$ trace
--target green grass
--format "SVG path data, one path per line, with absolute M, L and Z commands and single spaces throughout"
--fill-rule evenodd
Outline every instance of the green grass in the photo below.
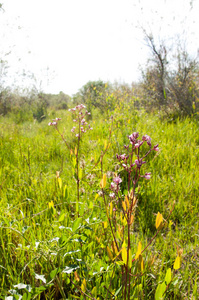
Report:
M 132 290 L 132 299 L 153 299 L 157 285 L 163 281 L 168 268 L 172 268 L 173 279 L 165 294 L 166 299 L 197 299 L 198 295 L 199 237 L 198 225 L 199 165 L 199 122 L 193 119 L 177 120 L 174 124 L 161 121 L 155 116 L 118 109 L 113 113 L 113 123 L 111 141 L 109 137 L 111 122 L 110 118 L 104 118 L 95 113 L 92 123 L 93 130 L 86 133 L 81 147 L 82 169 L 82 176 L 88 173 L 93 176 L 89 179 L 85 178 L 81 184 L 79 219 L 75 213 L 76 185 L 74 177 L 74 157 L 75 139 L 70 131 L 74 124 L 68 112 L 61 111 L 59 116 L 51 117 L 61 117 L 60 127 L 74 154 L 67 149 L 55 130 L 47 125 L 49 120 L 40 123 L 28 122 L 21 124 L 14 124 L 9 119 L 1 117 L 0 122 L 0 261 L 0 300 L 11 295 L 13 289 L 26 299 L 73 299 L 74 295 L 80 299 L 84 299 L 76 286 L 80 286 L 86 277 L 87 287 L 97 299 L 103 299 L 102 295 L 112 298 L 106 290 L 110 287 L 113 294 L 118 290 L 117 299 L 122 299 L 120 295 L 121 277 L 120 267 L 111 261 L 107 253 L 107 245 L 111 248 L 111 239 L 110 230 L 104 228 L 106 213 L 101 197 L 96 197 L 100 187 L 101 172 L 115 172 L 116 154 L 125 153 L 123 145 L 128 143 L 128 135 L 135 131 L 151 136 L 153 145 L 159 143 L 160 151 L 150 156 L 142 172 L 152 172 L 151 181 L 141 180 L 138 189 L 138 204 L 134 223 L 132 252 L 136 254 L 138 241 L 142 241 L 144 247 L 156 231 L 155 226 L 155 218 L 158 210 L 166 220 L 175 202 L 174 209 L 166 226 L 143 255 L 146 269 L 143 276 L 135 280 Z M 177 246 L 183 250 L 181 269 L 173 271 L 173 264 L 177 255 Z M 103 164 L 99 164 L 90 172 L 93 164 L 97 161 L 105 147 L 110 141 L 110 148 L 104 157 Z M 60 172 L 60 183 L 56 177 L 56 171 Z M 28 285 L 27 288 L 17 285 L 21 283 Z M 75 269 L 80 280 L 74 276 Z M 48 206 L 52 200 L 54 208 Z M 150 265 L 151 258 L 155 261 Z M 32 294 L 28 292 L 31 286 Z M 112 179 L 108 179 L 109 185 Z

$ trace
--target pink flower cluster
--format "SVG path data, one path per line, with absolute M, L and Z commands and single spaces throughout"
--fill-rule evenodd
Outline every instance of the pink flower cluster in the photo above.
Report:
M 90 111 L 89 113 L 87 110 L 83 112 L 82 110 L 86 108 L 85 105 L 81 104 L 71 109 L 69 109 L 74 115 L 74 117 L 73 122 L 77 122 L 79 126 L 78 127 L 78 133 L 75 134 L 76 137 L 80 137 L 81 132 L 82 133 L 84 133 L 88 130 L 92 130 L 93 128 L 86 122 L 85 117 L 86 115 L 90 115 Z M 76 129 L 76 126 L 74 126 L 71 130 L 72 133 L 75 133 Z
M 133 133 L 128 137 L 130 142 L 134 147 L 135 148 L 139 148 L 145 141 L 151 148 L 151 140 L 150 136 L 146 135 L 145 134 L 142 138 L 142 140 L 138 140 L 139 134 L 138 132 L 135 132 Z M 158 144 L 154 146 L 152 150 L 159 151 Z M 129 146 L 125 146 L 126 149 Z
M 60 119 L 62 118 L 55 118 L 57 119 L 53 119 L 51 123 L 50 121 L 48 124 L 50 126 L 57 126 L 58 121 L 62 120 Z
M 147 162 L 143 161 L 141 160 L 143 159 L 138 159 L 140 158 L 136 159 L 133 165 L 132 166 L 136 165 L 138 167 L 136 168 L 141 168 L 141 166 Z
M 116 156 L 119 161 L 127 161 L 129 157 L 129 155 L 123 154 L 119 155 L 117 154 Z
M 128 137 L 131 144 L 135 145 L 137 141 L 138 136 L 139 138 L 139 133 L 137 132 L 132 133 L 129 137 Z
M 122 181 L 122 179 L 118 176 L 114 178 L 113 181 L 112 183 L 111 181 L 111 190 L 114 192 L 118 192 L 119 188 L 119 185 Z M 112 196 L 113 198 L 113 193 L 115 195 L 113 192 Z
M 79 105 L 77 105 L 77 106 L 73 108 L 68 110 L 69 111 L 73 111 L 73 112 L 77 111 L 75 110 L 80 111 L 85 108 L 85 105 L 81 104 Z
M 156 145 L 152 148 L 151 145 L 151 140 L 150 136 L 146 135 L 142 136 L 142 140 L 138 140 L 139 134 L 138 132 L 134 132 L 129 136 L 128 136 L 130 143 L 132 146 L 132 148 L 127 145 L 124 146 L 124 147 L 128 153 L 127 155 L 125 154 L 116 155 L 117 158 L 121 165 L 130 175 L 133 169 L 138 171 L 138 178 L 143 177 L 148 180 L 151 178 L 151 173 L 145 173 L 145 175 L 140 175 L 140 170 L 143 164 L 145 164 L 144 158 L 149 155 L 149 154 L 152 150 L 157 151 L 159 151 L 158 144 Z M 146 142 L 150 148 L 146 154 L 142 157 L 140 157 L 140 153 L 139 148 Z M 111 185 L 111 189 L 114 191 L 118 191 L 117 186 L 119 183 L 116 184 L 115 179 L 112 181 L 114 181 Z M 133 153 L 137 155 L 137 159 L 133 162 L 132 163 Z M 134 150 L 138 149 L 138 151 L 137 152 Z
M 150 147 L 151 145 L 151 139 L 148 135 L 144 135 L 142 138 L 143 143 L 145 140 Z

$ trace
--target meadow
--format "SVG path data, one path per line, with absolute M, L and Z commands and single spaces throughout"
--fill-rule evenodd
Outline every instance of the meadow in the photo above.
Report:
M 0 286 L 0 299 L 119 299 L 198 299 L 199 235 L 198 225 L 199 193 L 199 121 L 194 117 L 172 120 L 162 119 L 156 114 L 148 114 L 142 110 L 135 111 L 131 106 L 118 105 L 113 111 L 101 114 L 97 109 L 93 109 L 91 115 L 86 114 L 82 129 L 77 131 L 79 121 L 74 122 L 73 111 L 64 110 L 54 111 L 49 109 L 47 118 L 40 123 L 34 120 L 16 124 L 10 116 L 0 117 Z M 149 178 L 139 177 L 139 181 L 128 182 L 126 168 L 116 155 L 127 153 L 130 135 L 138 131 L 140 140 L 145 135 L 150 136 L 152 147 L 158 144 L 159 151 L 151 151 L 146 157 L 146 163 L 139 169 L 141 177 L 150 173 Z M 111 186 L 113 182 L 117 185 L 118 198 L 114 198 Z M 133 162 L 136 158 L 139 150 L 134 149 Z M 145 142 L 142 152 L 149 151 Z M 55 117 L 62 119 L 53 125 Z M 130 220 L 126 217 L 130 210 Z M 116 183 L 116 178 L 123 180 Z

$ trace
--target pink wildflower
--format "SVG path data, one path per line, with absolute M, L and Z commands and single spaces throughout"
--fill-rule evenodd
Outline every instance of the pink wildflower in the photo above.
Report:
M 153 150 L 158 151 L 159 151 L 158 144 L 154 146 L 153 149 Z
M 120 155 L 121 160 L 125 160 L 126 159 L 126 155 L 125 154 L 121 154 L 123 155 Z
M 129 155 L 125 156 L 127 155 L 125 154 L 118 155 L 118 153 L 116 156 L 119 161 L 123 160 L 121 161 L 123 161 L 128 159 Z
M 117 189 L 117 185 L 113 182 L 111 182 L 111 189 L 114 191 L 118 190 Z
M 138 140 L 136 144 L 134 146 L 135 148 L 139 148 L 143 143 L 143 141 Z
M 136 144 L 137 138 L 139 137 L 139 133 L 137 132 L 132 133 L 129 137 L 130 143 L 132 144 Z
M 142 138 L 143 141 L 151 141 L 151 140 L 150 136 L 146 135 L 145 134 Z
M 135 162 L 135 163 L 139 169 L 141 167 L 143 163 L 144 164 L 147 162 L 145 161 L 144 161 L 136 159 Z
M 146 141 L 149 146 L 151 146 L 151 140 L 150 136 L 146 135 L 145 134 L 142 138 L 143 141 Z
M 137 160 L 135 160 L 135 164 L 139 167 L 141 167 L 141 163 L 142 165 L 141 161 Z
M 114 178 L 113 180 L 118 186 L 122 181 L 122 179 L 118 176 Z
M 110 193 L 109 195 L 111 199 L 114 199 L 115 197 L 115 193 Z
M 145 173 L 145 175 L 143 177 L 148 180 L 151 178 L 151 173 Z

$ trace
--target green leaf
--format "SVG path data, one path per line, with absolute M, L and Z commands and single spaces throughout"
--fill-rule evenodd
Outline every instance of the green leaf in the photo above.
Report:
M 77 158 L 73 157 L 72 162 L 74 169 L 76 169 L 76 159 Z
M 60 190 L 62 189 L 62 179 L 60 177 L 56 180 L 58 180 L 58 182 Z
M 91 201 L 90 200 L 88 208 L 91 209 L 93 209 L 93 202 Z
M 155 300 L 161 300 L 162 298 L 161 284 L 159 284 L 156 290 L 155 295 Z
M 27 293 L 23 294 L 22 300 L 31 300 L 32 296 L 30 293 Z
M 176 280 L 171 283 L 174 285 L 174 286 L 178 284 L 179 280 L 177 278 Z
M 54 279 L 57 274 L 61 271 L 61 268 L 57 268 L 55 269 L 50 272 L 50 276 L 51 280 Z
M 58 241 L 58 245 L 61 247 L 63 247 L 67 244 L 68 238 L 67 237 L 63 235 L 63 236 L 60 237 Z
M 130 248 L 129 250 L 129 255 L 128 262 L 128 266 L 131 270 L 132 264 L 132 252 Z
M 180 267 L 181 263 L 181 259 L 179 255 L 178 255 L 175 260 L 173 268 L 176 270 L 178 270 Z
M 156 290 L 155 296 L 155 300 L 163 300 L 164 298 L 164 296 L 163 295 L 166 290 L 166 286 L 164 282 L 160 284 L 159 284 Z
M 95 286 L 92 290 L 91 294 L 92 293 L 96 298 L 97 296 L 97 287 Z
M 162 213 L 161 215 L 158 211 L 156 218 L 156 229 L 159 229 L 163 222 L 163 218 Z
M 166 273 L 165 280 L 167 286 L 171 281 L 171 268 L 169 268 Z
M 122 258 L 125 265 L 127 262 L 127 252 L 126 247 L 123 247 L 122 250 Z
M 85 203 L 81 203 L 81 205 L 79 202 L 80 206 L 79 213 L 81 217 L 84 213 Z
M 114 296 L 116 297 L 118 295 L 122 288 L 122 286 L 116 291 Z
M 122 261 L 116 261 L 116 264 L 122 266 L 120 265 L 124 265 L 124 262 Z
M 66 200 L 68 197 L 68 190 L 66 185 L 64 186 L 63 195 Z
M 63 213 L 59 218 L 59 222 L 62 222 L 65 218 L 65 214 Z
M 142 245 L 140 241 L 139 240 L 137 252 L 135 258 L 136 259 L 138 259 L 141 254 Z
M 81 221 L 81 218 L 77 218 L 73 223 L 72 230 L 74 232 L 78 229 Z
M 36 287 L 34 293 L 38 295 L 42 293 L 42 292 L 46 290 L 47 287 L 45 286 L 39 286 L 41 287 Z
M 163 89 L 164 98 L 167 99 L 166 91 L 167 90 Z
M 76 213 L 79 213 L 79 203 L 77 199 L 76 204 Z
M 83 173 L 83 172 L 82 168 L 79 168 L 79 179 L 81 180 Z

